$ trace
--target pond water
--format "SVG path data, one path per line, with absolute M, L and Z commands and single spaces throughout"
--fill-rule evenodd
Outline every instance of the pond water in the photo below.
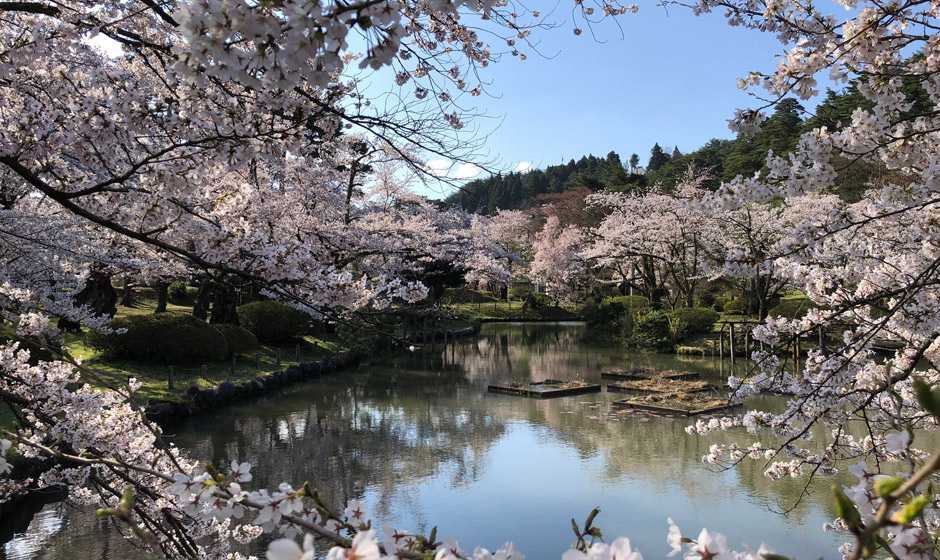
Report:
M 822 524 L 835 517 L 828 487 L 834 483 L 853 483 L 855 478 L 818 480 L 803 493 L 805 480 L 771 481 L 763 476 L 764 461 L 747 461 L 733 471 L 718 471 L 700 461 L 712 443 L 753 442 L 743 429 L 698 439 L 683 432 L 690 420 L 634 413 L 609 418 L 610 402 L 625 396 L 607 392 L 544 400 L 486 393 L 492 382 L 579 378 L 599 383 L 602 368 L 642 365 L 696 371 L 718 382 L 732 367 L 715 359 L 627 353 L 576 323 L 554 324 L 487 324 L 479 336 L 447 347 L 425 348 L 370 366 L 290 387 L 246 404 L 226 408 L 167 430 L 174 441 L 200 458 L 226 464 L 235 458 L 253 463 L 251 487 L 274 486 L 281 480 L 308 481 L 338 506 L 353 497 L 364 501 L 374 521 L 425 532 L 437 524 L 440 535 L 451 535 L 470 551 L 476 544 L 493 550 L 509 539 L 530 559 L 558 558 L 573 540 L 570 518 L 582 521 L 594 506 L 602 508 L 596 523 L 608 536 L 626 535 L 647 559 L 666 557 L 667 516 L 692 538 L 704 527 L 725 533 L 732 545 L 767 543 L 780 553 L 800 558 L 837 558 L 841 536 L 821 531 Z M 0 558 L 140 558 L 105 522 L 60 503 L 46 506 L 0 550 Z M 772 399 L 752 404 L 774 408 L 782 405 Z

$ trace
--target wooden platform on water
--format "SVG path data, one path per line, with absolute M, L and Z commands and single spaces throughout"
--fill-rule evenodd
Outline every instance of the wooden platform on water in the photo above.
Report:
M 612 370 L 601 372 L 601 377 L 606 379 L 629 380 L 648 380 L 656 377 L 660 372 L 656 370 Z M 700 377 L 699 373 L 693 372 L 674 372 L 661 375 L 663 380 L 696 380 Z
M 650 395 L 648 394 L 666 394 L 679 392 L 686 393 L 700 393 L 716 391 L 718 388 L 714 386 L 699 387 L 686 389 L 674 388 L 645 388 L 641 387 L 625 386 L 619 383 L 613 383 L 606 386 L 607 392 L 630 393 Z
M 623 408 L 663 414 L 668 414 L 684 416 L 693 416 L 697 415 L 729 411 L 743 405 L 734 405 L 730 404 L 697 408 L 691 406 L 688 408 L 680 408 L 673 406 L 668 406 L 668 402 L 660 404 L 652 404 L 643 402 L 636 399 L 625 399 L 611 403 L 614 407 L 623 409 Z
M 520 396 L 538 398 L 552 398 L 569 396 L 590 393 L 599 393 L 602 389 L 600 384 L 586 384 L 582 386 L 574 387 L 563 387 L 570 382 L 549 379 L 541 382 L 512 386 L 514 385 L 488 385 L 488 392 Z

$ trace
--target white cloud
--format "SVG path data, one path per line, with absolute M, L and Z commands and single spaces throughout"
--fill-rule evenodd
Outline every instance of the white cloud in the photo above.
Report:
M 522 162 L 521 162 L 515 167 L 515 171 L 522 172 L 528 171 L 528 170 L 532 168 L 532 164 L 530 162 L 524 161 Z
M 438 177 L 443 177 L 447 175 L 449 170 L 453 165 L 447 160 L 431 160 L 426 163 L 426 167 L 430 173 Z
M 472 163 L 462 163 L 458 168 L 454 176 L 455 179 L 467 179 L 475 177 L 480 174 L 481 170 L 479 167 Z

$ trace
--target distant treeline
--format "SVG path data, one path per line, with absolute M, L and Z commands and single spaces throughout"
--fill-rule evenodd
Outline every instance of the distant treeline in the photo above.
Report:
M 774 112 L 763 124 L 761 132 L 750 136 L 740 135 L 733 140 L 712 139 L 701 148 L 683 155 L 677 147 L 670 152 L 657 143 L 652 148 L 645 166 L 641 168 L 639 155 L 633 153 L 625 163 L 614 150 L 603 157 L 588 155 L 567 163 L 521 173 L 510 173 L 472 181 L 444 201 L 474 213 L 491 214 L 500 209 L 528 209 L 538 195 L 549 195 L 577 188 L 586 188 L 594 192 L 606 191 L 625 192 L 634 190 L 645 191 L 659 184 L 668 193 L 692 162 L 700 169 L 708 169 L 714 178 L 706 183 L 706 187 L 714 188 L 738 175 L 749 176 L 764 168 L 768 149 L 777 154 L 787 154 L 795 148 L 802 133 L 823 126 L 835 131 L 851 120 L 853 111 L 858 107 L 867 108 L 872 105 L 859 93 L 856 83 L 840 92 L 829 91 L 813 115 L 809 115 L 800 103 L 789 98 L 777 105 Z M 875 164 L 839 158 L 835 163 L 840 175 L 833 191 L 849 201 L 857 200 L 871 181 L 887 176 L 887 171 Z M 909 112 L 913 114 L 924 110 L 926 95 L 921 91 L 907 91 L 908 99 L 914 102 Z

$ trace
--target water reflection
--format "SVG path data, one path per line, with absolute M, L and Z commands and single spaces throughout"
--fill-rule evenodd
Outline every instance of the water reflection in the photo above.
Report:
M 742 431 L 699 440 L 683 433 L 688 419 L 634 414 L 609 417 L 609 402 L 623 395 L 603 393 L 543 401 L 486 393 L 486 385 L 499 380 L 582 379 L 599 382 L 602 368 L 640 365 L 698 371 L 712 379 L 721 379 L 718 360 L 626 353 L 574 324 L 487 325 L 479 337 L 445 347 L 426 348 L 372 367 L 289 388 L 248 405 L 229 408 L 174 428 L 173 440 L 200 458 L 226 463 L 235 458 L 253 463 L 254 485 L 273 485 L 282 480 L 311 482 L 335 505 L 353 497 L 363 499 L 378 522 L 426 531 L 431 523 L 468 545 L 496 546 L 511 538 L 529 558 L 556 558 L 571 543 L 570 517 L 582 518 L 596 505 L 604 510 L 598 520 L 607 535 L 627 534 L 648 559 L 666 555 L 666 516 L 670 516 L 690 534 L 704 526 L 727 533 L 731 543 L 768 541 L 780 552 L 799 557 L 832 557 L 841 538 L 821 532 L 821 524 L 835 515 L 828 507 L 828 480 L 784 518 L 771 510 L 795 505 L 804 487 L 801 480 L 772 483 L 762 475 L 763 463 L 749 461 L 733 472 L 712 472 L 699 461 L 711 443 L 751 442 Z M 136 554 L 95 518 L 58 508 L 43 509 L 26 534 L 6 544 L 0 557 L 72 558 L 78 541 L 85 557 L 131 557 Z

